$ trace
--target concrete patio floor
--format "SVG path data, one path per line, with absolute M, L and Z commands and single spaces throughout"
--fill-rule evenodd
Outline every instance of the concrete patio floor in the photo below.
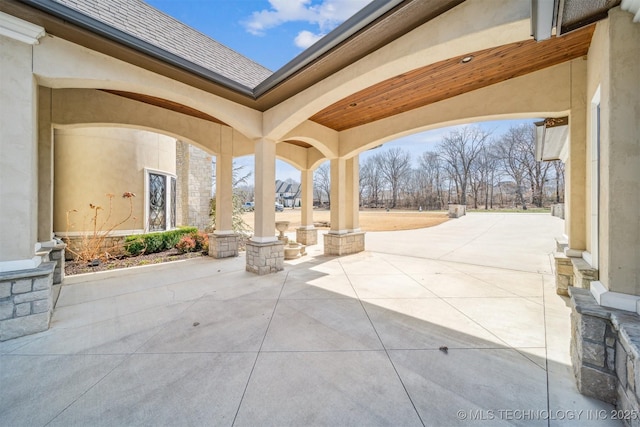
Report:
M 245 256 L 223 260 L 202 259 L 71 278 L 63 285 L 49 331 L 0 344 L 0 426 L 31 426 L 220 425 L 224 426 L 389 425 L 399 426 L 500 425 L 618 425 L 608 413 L 614 407 L 578 394 L 574 385 L 569 356 L 570 324 L 567 299 L 555 295 L 552 270 L 553 238 L 562 234 L 563 221 L 543 214 L 471 214 L 430 229 L 366 234 L 367 252 L 339 258 L 322 256 L 322 245 L 311 247 L 307 256 L 287 263 L 283 272 L 261 277 L 244 272 Z

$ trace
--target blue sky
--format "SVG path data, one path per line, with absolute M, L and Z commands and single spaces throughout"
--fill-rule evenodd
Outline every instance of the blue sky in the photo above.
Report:
M 320 38 L 368 4 L 371 0 L 144 0 L 149 4 L 266 67 L 275 71 L 287 63 Z M 383 150 L 393 147 L 400 147 L 409 151 L 415 160 L 424 152 L 434 150 L 444 134 L 451 132 L 451 128 L 442 128 L 405 137 L 385 144 Z M 486 131 L 492 132 L 492 137 L 498 137 L 511 126 L 525 122 L 530 124 L 534 119 L 477 123 Z M 300 180 L 300 172 L 282 161 L 278 161 L 276 175 L 278 179 L 284 180 L 290 178 Z M 236 164 L 244 166 L 249 170 L 253 170 L 253 156 L 236 159 Z M 380 151 L 374 150 L 360 154 L 362 160 Z

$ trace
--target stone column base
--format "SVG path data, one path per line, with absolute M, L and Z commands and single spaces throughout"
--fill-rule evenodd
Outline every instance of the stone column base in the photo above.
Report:
M 53 305 L 53 299 L 52 290 L 54 271 L 56 267 L 56 262 L 48 261 L 40 264 L 38 268 L 13 272 L 6 272 L 0 273 L 0 341 L 11 339 L 43 331 L 48 329 Z
M 317 243 L 317 229 L 313 228 L 314 229 L 296 228 L 296 242 L 300 243 L 307 246 L 316 245 Z
M 365 232 L 354 232 L 356 233 L 336 234 L 328 233 L 324 235 L 324 254 L 327 255 L 340 255 L 338 256 L 361 252 L 365 250 Z
M 570 258 L 563 253 L 559 252 L 554 254 L 555 264 L 555 271 L 556 293 L 559 295 L 568 296 L 569 294 L 568 288 L 573 285 L 573 265 Z
M 246 245 L 246 271 L 262 275 L 273 273 L 284 269 L 284 242 L 278 240 L 273 242 L 260 243 L 249 240 Z
M 231 257 L 237 257 L 239 252 L 238 247 L 238 243 L 239 235 L 235 234 L 221 235 L 213 234 L 209 234 L 209 256 L 217 259 Z

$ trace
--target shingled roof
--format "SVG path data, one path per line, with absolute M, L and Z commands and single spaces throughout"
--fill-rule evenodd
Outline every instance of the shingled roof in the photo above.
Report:
M 147 4 L 141 0 L 53 0 L 56 2 L 139 39 L 225 77 L 244 86 L 253 89 L 273 73 L 268 69 Z

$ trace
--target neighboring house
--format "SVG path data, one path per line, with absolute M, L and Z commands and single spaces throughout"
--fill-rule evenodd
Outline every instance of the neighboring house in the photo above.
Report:
M 301 188 L 299 183 L 292 182 L 288 181 L 284 181 L 276 180 L 275 195 L 276 193 L 276 202 L 280 203 L 285 207 L 301 207 Z
M 572 364 L 580 391 L 636 413 L 640 410 L 637 382 L 630 373 L 640 373 L 640 262 L 640 148 L 640 2 L 636 0 L 529 1 L 499 0 L 376 0 L 274 73 L 138 0 L 99 1 L 89 0 L 4 0 L 0 2 L 0 104 L 5 107 L 0 117 L 0 287 L 3 291 L 0 341 L 47 329 L 54 301 L 51 292 L 31 291 L 17 298 L 42 298 L 45 313 L 18 312 L 11 284 L 18 280 L 26 288 L 53 280 L 55 265 L 47 261 L 50 249 L 60 250 L 54 239 L 55 159 L 59 133 L 74 128 L 109 127 L 145 130 L 178 139 L 216 156 L 216 230 L 210 242 L 210 251 L 215 257 L 237 256 L 237 241 L 232 229 L 233 157 L 255 154 L 255 233 L 247 243 L 246 271 L 264 275 L 284 269 L 282 252 L 274 233 L 275 213 L 273 208 L 276 158 L 283 159 L 301 171 L 301 224 L 295 241 L 318 238 L 313 225 L 313 171 L 325 160 L 331 163 L 331 228 L 322 236 L 326 255 L 342 255 L 365 250 L 365 235 L 359 231 L 358 197 L 359 153 L 400 137 L 454 124 L 527 117 L 547 119 L 539 140 L 539 159 L 562 159 L 566 164 L 565 234 L 558 243 L 556 282 L 561 293 L 571 286 L 573 314 Z M 163 174 L 167 188 L 171 186 L 169 167 L 156 166 Z

